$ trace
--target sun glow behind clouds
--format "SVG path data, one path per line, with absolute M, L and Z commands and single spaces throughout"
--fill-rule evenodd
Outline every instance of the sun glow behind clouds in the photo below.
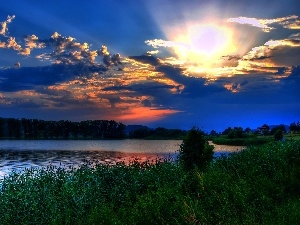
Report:
M 234 44 L 233 37 L 233 31 L 226 27 L 211 23 L 194 23 L 190 22 L 192 23 L 188 23 L 184 29 L 188 32 L 180 32 L 177 28 L 173 31 L 169 32 L 168 37 L 176 43 L 183 43 L 180 45 L 175 45 L 173 48 L 177 58 L 183 62 L 187 69 L 185 74 L 187 75 L 204 77 L 217 76 L 223 75 L 224 71 L 228 77 L 230 71 L 221 69 L 223 66 L 221 60 L 222 56 L 235 54 L 237 49 Z
M 235 50 L 233 45 L 231 41 L 232 32 L 228 29 L 219 26 L 214 24 L 192 24 L 187 27 L 187 33 L 180 35 L 170 35 L 176 41 L 186 43 L 186 45 L 179 46 L 179 49 L 174 49 L 181 58 L 184 58 L 198 62 L 203 60 L 207 61 L 218 58 L 226 52 Z M 188 48 L 184 48 L 181 46 L 188 46 Z
M 224 72 L 221 58 L 226 55 L 236 55 L 238 50 L 234 37 L 234 31 L 226 21 L 213 19 L 207 20 L 209 19 L 197 21 L 186 18 L 185 22 L 177 25 L 175 24 L 169 26 L 168 24 L 162 24 L 161 28 L 164 32 L 167 40 L 155 39 L 146 41 L 147 44 L 157 49 L 160 47 L 165 47 L 171 49 L 174 54 L 174 64 L 181 64 L 187 69 L 185 75 L 198 76 L 218 76 Z M 218 67 L 221 71 L 216 71 Z

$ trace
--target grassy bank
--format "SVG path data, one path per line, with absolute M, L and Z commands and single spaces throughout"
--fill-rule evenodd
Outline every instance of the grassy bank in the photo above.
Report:
M 287 140 L 300 140 L 300 133 L 296 133 L 292 134 L 284 134 L 284 138 Z
M 249 135 L 245 137 L 241 138 L 228 138 L 227 135 L 220 135 L 222 136 L 211 138 L 209 139 L 212 140 L 214 144 L 225 145 L 229 145 L 236 146 L 234 145 L 241 146 L 246 146 L 255 145 L 257 146 L 265 144 L 274 141 L 274 135 L 264 135 L 266 136 L 260 135 Z M 300 134 L 284 134 L 283 137 L 286 141 L 296 141 L 300 140 Z
M 13 174 L 1 183 L 2 187 L 0 194 L 0 224 L 7 224 L 297 224 L 300 216 L 300 141 L 271 143 L 258 147 L 252 147 L 239 153 L 234 154 L 227 158 L 220 158 L 211 163 L 205 172 L 195 171 L 189 173 L 185 172 L 179 164 L 168 162 L 153 164 L 145 164 L 132 163 L 129 167 L 122 164 L 113 167 L 99 165 L 94 169 L 83 167 L 77 170 L 55 170 L 50 167 L 46 170 L 28 170 L 21 174 Z
M 274 137 L 272 136 L 273 137 L 266 136 L 268 137 L 259 137 L 241 138 L 234 138 L 230 139 L 225 137 L 219 137 L 215 138 L 212 140 L 214 144 L 225 145 L 238 146 L 242 146 L 257 145 L 257 146 L 261 145 L 274 141 Z

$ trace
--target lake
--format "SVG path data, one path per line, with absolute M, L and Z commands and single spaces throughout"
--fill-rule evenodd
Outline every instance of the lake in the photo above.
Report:
M 7 175 L 13 171 L 19 172 L 27 168 L 35 167 L 36 168 L 46 167 L 50 165 L 66 168 L 71 166 L 76 168 L 77 167 L 88 162 L 92 165 L 99 163 L 114 165 L 118 162 L 124 161 L 126 163 L 135 160 L 142 162 L 143 161 L 154 161 L 159 158 L 162 159 L 169 158 L 173 161 L 177 156 L 177 152 L 182 141 L 180 140 L 131 140 L 128 139 L 124 140 L 0 140 L 0 179 Z M 225 146 L 215 145 L 215 156 L 225 153 L 241 150 L 242 146 Z

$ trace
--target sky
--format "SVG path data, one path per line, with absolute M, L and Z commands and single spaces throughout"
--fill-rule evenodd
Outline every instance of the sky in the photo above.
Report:
M 94 120 L 113 120 L 127 124 L 140 124 L 152 127 L 160 127 L 187 129 L 196 126 L 207 131 L 213 130 L 221 131 L 230 126 L 236 126 L 256 128 L 262 125 L 289 124 L 300 120 L 300 99 L 299 95 L 300 75 L 300 0 L 276 0 L 270 1 L 250 0 L 150 0 L 91 0 L 87 1 L 69 0 L 59 1 L 17 0 L 11 1 L 3 0 L 0 6 L 0 117 L 9 118 L 30 118 L 48 120 L 69 120 L 73 121 Z

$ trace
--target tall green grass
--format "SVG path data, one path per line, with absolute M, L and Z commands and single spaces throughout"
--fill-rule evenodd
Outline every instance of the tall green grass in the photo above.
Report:
M 266 143 L 274 141 L 274 137 L 266 136 L 268 137 L 258 137 L 240 138 L 233 138 L 231 139 L 223 137 L 217 137 L 212 140 L 214 144 L 225 145 L 241 146 L 258 145 L 256 146 L 261 145 L 266 144 Z
M 87 165 L 80 168 L 67 170 L 50 167 L 43 170 L 31 169 L 19 174 L 14 173 L 1 182 L 0 201 L 0 224 L 7 224 L 297 224 L 300 217 L 300 141 L 271 143 L 258 147 L 252 147 L 230 156 L 216 159 L 203 171 L 195 170 L 187 173 L 180 164 L 166 161 L 153 164 L 132 162 L 129 166 L 122 164 L 112 167 L 101 165 L 91 168 Z

